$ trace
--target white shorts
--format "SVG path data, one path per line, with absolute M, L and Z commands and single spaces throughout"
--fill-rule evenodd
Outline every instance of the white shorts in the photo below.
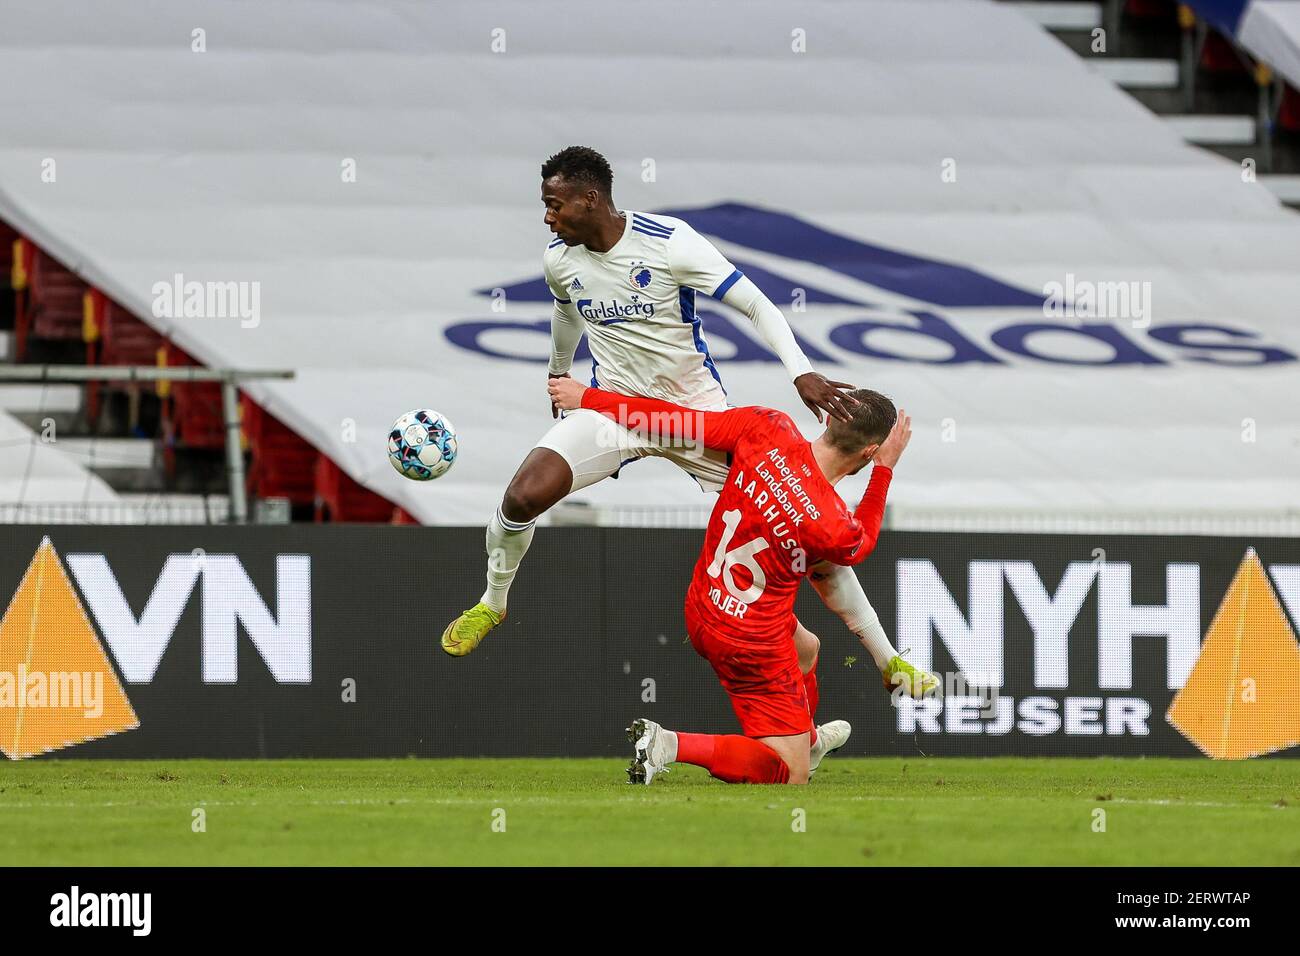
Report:
M 724 486 L 729 469 L 728 452 L 687 444 L 672 447 L 651 442 L 600 413 L 590 409 L 578 409 L 567 414 L 546 433 L 536 446 L 553 450 L 566 460 L 573 472 L 572 493 L 618 473 L 623 465 L 643 457 L 659 457 L 671 461 L 695 478 L 704 491 L 717 492 Z

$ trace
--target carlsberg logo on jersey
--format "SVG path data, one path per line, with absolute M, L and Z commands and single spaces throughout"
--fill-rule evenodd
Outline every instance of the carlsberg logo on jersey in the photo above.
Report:
M 1037 289 L 1012 285 L 968 266 L 865 242 L 782 212 L 733 203 L 701 208 L 669 210 L 660 215 L 679 218 L 712 240 L 726 243 L 729 259 L 779 307 L 799 315 L 792 323 L 797 341 L 811 362 L 851 366 L 866 360 L 940 367 L 1071 366 L 1082 369 L 1193 364 L 1200 369 L 1296 363 L 1298 355 L 1230 315 L 1199 317 L 1159 312 L 1146 284 L 1124 276 L 1076 276 L 1067 263 L 1040 278 Z M 453 345 L 503 360 L 545 362 L 550 351 L 550 321 L 541 315 L 527 320 L 469 319 L 446 326 L 443 333 Z M 730 347 L 727 363 L 780 363 L 749 325 L 723 310 L 693 310 L 686 320 L 705 317 L 709 342 L 725 341 Z M 606 325 L 650 316 L 654 305 L 578 299 L 579 312 L 590 321 Z M 553 297 L 543 277 L 502 287 L 509 301 L 550 305 Z M 504 351 L 496 344 L 502 331 L 522 333 L 534 342 L 532 349 Z M 627 274 L 627 285 L 648 292 L 657 277 L 640 263 Z M 699 288 L 710 296 L 716 288 Z
M 654 302 L 642 302 L 638 296 L 632 295 L 630 303 L 626 305 L 615 300 L 611 302 L 599 301 L 594 303 L 589 299 L 579 299 L 576 303 L 579 313 L 590 321 L 602 321 L 607 325 L 611 319 L 625 321 L 631 318 L 652 318 L 655 313 Z

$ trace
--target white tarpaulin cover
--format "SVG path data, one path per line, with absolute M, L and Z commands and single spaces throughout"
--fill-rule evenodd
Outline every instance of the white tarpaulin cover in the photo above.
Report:
M 552 423 L 543 387 L 550 303 L 541 279 L 540 162 L 566 144 L 594 145 L 613 161 L 619 207 L 681 216 L 709 236 L 784 309 L 815 365 L 829 376 L 883 389 L 915 415 L 916 435 L 890 495 L 911 506 L 1066 508 L 1275 508 L 1300 505 L 1300 220 L 1231 163 L 1194 149 L 1014 10 L 983 2 L 556 3 L 244 2 L 0 2 L 0 215 L 211 366 L 297 368 L 296 382 L 249 384 L 251 394 L 362 482 L 430 523 L 484 523 L 519 461 Z M 816 431 L 777 364 L 737 314 L 701 296 L 705 333 L 733 404 L 776 404 Z M 421 485 L 398 477 L 385 458 L 386 429 L 401 411 L 436 407 L 459 426 L 461 459 L 444 479 Z M 184 281 L 259 283 L 256 314 L 155 319 L 155 284 Z M 695 484 L 665 462 L 645 461 L 583 494 L 592 503 L 705 504 Z M 1084 315 L 1044 315 L 1045 288 Z
M 99 476 L 87 470 L 79 459 L 61 449 L 57 441 L 44 441 L 20 421 L 0 409 L 0 503 L 18 503 L 31 504 L 42 502 L 97 504 L 116 501 L 119 497 Z
M 1295 87 L 1300 88 L 1300 3 L 1295 0 L 1254 0 L 1246 7 L 1238 29 L 1237 38 L 1252 54 L 1272 66 Z

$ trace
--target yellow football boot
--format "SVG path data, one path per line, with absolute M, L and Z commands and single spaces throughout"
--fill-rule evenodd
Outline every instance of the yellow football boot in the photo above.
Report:
M 478 603 L 449 624 L 441 636 L 441 648 L 450 656 L 464 656 L 476 649 L 490 631 L 504 620 L 505 616 L 504 612 L 499 614 L 484 603 Z

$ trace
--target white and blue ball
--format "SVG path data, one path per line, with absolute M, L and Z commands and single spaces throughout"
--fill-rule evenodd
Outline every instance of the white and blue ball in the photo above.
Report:
M 456 459 L 458 448 L 456 433 L 452 423 L 437 412 L 429 409 L 417 409 L 404 414 L 394 422 L 388 437 L 389 459 L 394 468 L 405 477 L 419 481 L 426 481 L 438 478 L 449 470 Z

